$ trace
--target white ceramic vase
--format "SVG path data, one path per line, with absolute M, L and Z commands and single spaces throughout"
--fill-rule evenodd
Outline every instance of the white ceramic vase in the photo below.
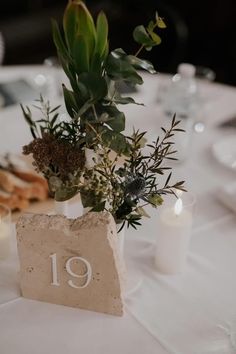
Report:
M 120 251 L 121 256 L 124 258 L 124 250 L 125 234 L 125 228 L 123 228 L 118 234 L 117 232 L 118 242 L 118 243 Z M 118 233 L 119 226 L 118 224 L 117 227 L 117 231 Z
M 67 217 L 68 215 L 68 209 L 69 203 L 68 201 L 64 201 L 60 202 L 55 200 L 54 203 L 54 210 L 56 215 L 62 215 Z

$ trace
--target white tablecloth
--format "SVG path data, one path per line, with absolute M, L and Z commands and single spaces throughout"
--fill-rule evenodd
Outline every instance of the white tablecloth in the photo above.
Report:
M 143 226 L 136 232 L 130 230 L 126 231 L 125 254 L 131 283 L 141 279 L 141 284 L 137 291 L 126 296 L 126 315 L 120 318 L 49 304 L 33 301 L 21 298 L 17 279 L 18 263 L 15 247 L 15 239 L 12 240 L 14 250 L 9 260 L 0 263 L 0 354 L 7 354 L 56 354 L 73 353 L 98 354 L 111 353 L 200 354 L 229 354 L 236 353 L 234 346 L 234 334 L 236 327 L 236 217 L 218 202 L 216 197 L 218 186 L 235 181 L 235 173 L 222 167 L 214 159 L 211 152 L 212 144 L 225 136 L 236 132 L 219 129 L 215 125 L 236 113 L 236 89 L 219 84 L 205 85 L 200 88 L 210 104 L 204 118 L 206 129 L 204 133 L 195 135 L 192 144 L 192 150 L 186 163 L 177 165 L 174 174 L 174 179 L 182 178 L 187 181 L 187 188 L 198 195 L 194 221 L 194 225 L 186 274 L 175 276 L 164 276 L 155 271 L 154 262 L 155 242 L 158 235 L 158 212 L 151 210 L 152 218 L 144 221 Z M 163 123 L 162 107 L 155 102 L 158 90 L 169 78 L 162 75 L 154 77 L 145 76 L 145 85 L 137 95 L 137 100 L 145 103 L 147 107 L 134 106 L 125 108 L 127 115 L 127 129 L 132 129 L 133 125 L 148 131 L 149 136 L 153 137 L 160 132 L 160 127 Z M 14 107 L 0 112 L 0 152 L 7 151 L 19 152 L 21 146 L 29 140 L 29 135 L 18 108 Z M 1 75 L 14 77 L 18 75 L 30 78 L 44 68 L 24 68 L 2 69 Z

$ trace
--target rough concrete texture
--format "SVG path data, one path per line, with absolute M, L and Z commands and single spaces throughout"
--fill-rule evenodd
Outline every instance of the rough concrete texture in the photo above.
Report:
M 50 215 L 26 214 L 20 218 L 17 224 L 17 242 L 20 261 L 20 281 L 23 296 L 27 298 L 74 307 L 121 316 L 123 312 L 123 304 L 122 293 L 124 288 L 125 274 L 123 260 L 119 252 L 118 242 L 115 222 L 111 214 L 104 212 L 97 213 L 91 212 L 76 219 L 68 219 L 64 216 L 56 215 Z M 91 279 L 88 273 L 91 266 Z

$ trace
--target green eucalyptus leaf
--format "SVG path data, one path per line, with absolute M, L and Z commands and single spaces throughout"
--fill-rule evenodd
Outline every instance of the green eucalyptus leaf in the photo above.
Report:
M 112 150 L 119 154 L 128 154 L 129 149 L 129 145 L 126 140 L 125 136 L 123 134 L 115 132 L 105 127 L 103 127 L 102 138 L 104 144 Z
M 110 119 L 107 121 L 107 125 L 109 125 L 115 132 L 119 132 L 119 133 L 125 129 L 125 117 L 124 113 L 119 111 L 115 106 L 107 106 L 105 109 Z
M 54 193 L 62 187 L 63 183 L 61 179 L 59 177 L 55 176 L 51 176 L 48 181 L 48 184 L 50 192 Z
M 58 201 L 65 201 L 70 199 L 75 196 L 78 192 L 78 188 L 76 187 L 71 187 L 61 186 L 61 187 L 57 189 L 54 195 L 55 200 Z
M 125 58 L 127 55 L 123 49 L 122 48 L 118 48 L 113 51 L 112 52 L 112 56 L 113 54 L 114 58 L 119 59 L 125 59 Z
M 131 104 L 144 105 L 139 103 L 138 103 L 131 97 L 123 97 L 119 95 L 116 95 L 114 99 L 114 102 L 117 104 Z
M 165 23 L 162 18 L 158 17 L 157 18 L 156 20 L 157 24 L 158 27 L 163 29 L 167 27 Z
M 159 19 L 159 16 L 157 10 L 155 13 L 155 17 L 156 23 Z
M 152 39 L 155 43 L 157 45 L 159 45 L 161 42 L 161 38 L 154 32 L 150 32 L 150 35 Z
M 129 62 L 137 69 L 143 69 L 147 71 L 152 74 L 156 73 L 156 72 L 151 62 L 139 58 L 131 55 L 129 55 L 128 58 Z
M 125 116 L 123 112 L 119 111 L 117 107 L 114 105 L 106 105 L 99 104 L 95 106 L 99 117 L 99 122 L 105 123 L 116 132 L 120 132 L 124 130 L 125 128 Z
M 155 25 L 154 21 L 151 20 L 148 25 L 147 29 L 149 30 L 147 31 L 153 31 L 153 30 L 155 27 Z
M 137 72 L 133 66 L 127 61 L 125 57 L 120 57 L 122 56 L 118 53 L 114 51 L 115 52 L 111 52 L 107 59 L 106 66 L 107 75 L 113 80 L 116 81 L 122 80 L 130 83 L 135 85 L 136 84 L 142 84 L 143 82 L 142 78 L 141 77 Z
M 80 191 L 80 193 L 82 204 L 84 208 L 90 207 L 92 208 L 96 206 L 97 205 L 99 205 L 100 201 L 100 196 L 95 194 L 93 190 L 90 190 L 86 191 Z
M 136 27 L 133 32 L 133 37 L 136 42 L 142 45 L 147 46 L 152 46 L 153 44 L 153 42 L 149 36 L 149 35 L 144 26 L 142 25 L 140 25 Z
M 136 27 L 133 32 L 133 37 L 136 42 L 140 44 L 143 44 L 147 42 L 145 41 L 149 41 L 149 37 L 147 32 L 144 26 L 142 25 L 140 25 Z
M 129 104 L 144 105 L 143 103 L 139 103 L 135 101 L 132 97 L 124 96 L 122 96 L 118 93 L 120 92 L 117 92 L 112 95 L 114 96 L 110 96 L 110 95 L 105 98 L 105 102 L 106 101 L 112 104 L 124 104 L 122 105 Z

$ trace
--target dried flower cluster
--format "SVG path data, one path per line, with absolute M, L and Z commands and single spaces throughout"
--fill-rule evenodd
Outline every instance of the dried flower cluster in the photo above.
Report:
M 34 160 L 33 164 L 38 172 L 42 172 L 48 180 L 52 174 L 56 176 L 60 176 L 63 183 L 65 183 L 69 175 L 74 175 L 78 174 L 78 171 L 81 171 L 85 163 L 85 159 L 84 152 L 80 149 L 78 147 L 74 146 L 66 141 L 56 139 L 54 136 L 47 133 L 43 133 L 42 137 L 35 139 L 27 145 L 23 147 L 23 153 L 26 155 L 32 154 Z

